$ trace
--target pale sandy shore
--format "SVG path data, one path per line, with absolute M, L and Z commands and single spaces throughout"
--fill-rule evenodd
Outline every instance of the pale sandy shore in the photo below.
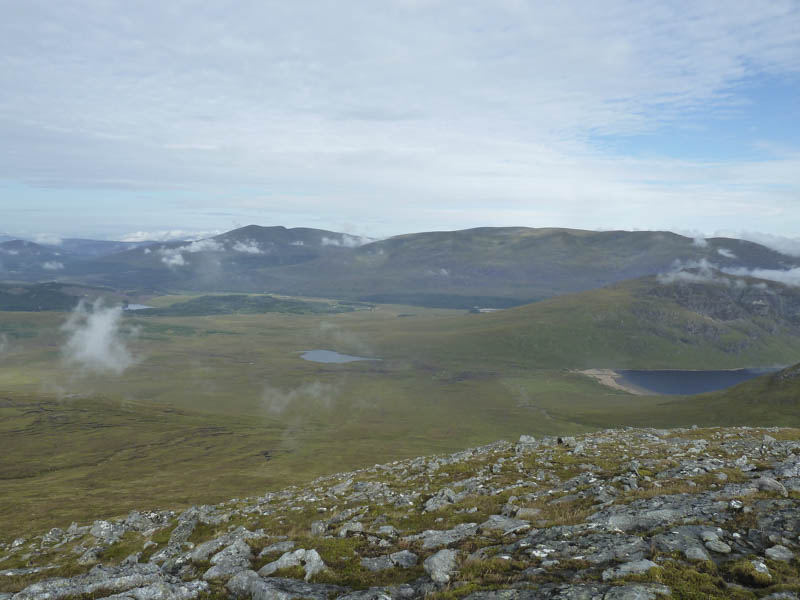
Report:
M 595 379 L 602 384 L 611 388 L 637 395 L 653 395 L 652 393 L 642 388 L 626 383 L 620 374 L 611 369 L 589 369 L 587 370 L 577 370 L 577 372 Z

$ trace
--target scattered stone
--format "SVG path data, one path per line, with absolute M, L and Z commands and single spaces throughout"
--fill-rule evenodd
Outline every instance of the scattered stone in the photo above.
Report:
M 473 536 L 477 533 L 478 525 L 474 523 L 465 523 L 457 526 L 449 530 L 426 530 L 420 534 L 409 536 L 402 538 L 406 541 L 411 541 L 422 540 L 422 549 L 431 549 L 439 547 L 447 546 Z
M 330 596 L 337 597 L 348 590 L 340 586 L 319 584 L 310 584 L 293 579 L 281 578 L 262 578 L 255 571 L 246 570 L 239 573 L 228 581 L 226 588 L 234 598 L 260 600 L 290 600 L 299 599 L 328 600 Z
M 424 569 L 435 583 L 444 584 L 449 583 L 456 570 L 458 554 L 457 550 L 443 549 L 426 559 L 422 564 Z
M 607 581 L 622 578 L 631 575 L 636 575 L 646 573 L 652 568 L 659 567 L 656 563 L 646 559 L 625 563 L 617 567 L 607 569 L 603 571 L 602 576 L 603 581 Z
M 776 545 L 772 547 L 765 550 L 765 555 L 769 558 L 775 560 L 789 563 L 793 560 L 795 556 L 793 552 L 784 546 L 782 545 Z
M 324 570 L 326 566 L 319 554 L 314 550 L 299 549 L 292 552 L 288 552 L 283 555 L 277 560 L 267 564 L 258 571 L 258 574 L 262 576 L 269 576 L 281 569 L 297 566 L 303 566 L 305 573 L 305 580 L 309 581 L 312 576 Z
M 763 476 L 755 480 L 754 483 L 760 491 L 772 491 L 781 494 L 784 498 L 788 497 L 788 492 L 783 484 L 772 478 Z
M 439 510 L 453 504 L 457 501 L 457 495 L 449 488 L 444 488 L 433 496 L 425 503 L 424 508 L 425 511 L 434 511 Z
M 385 570 L 397 567 L 404 568 L 409 568 L 417 564 L 419 556 L 407 550 L 403 550 L 392 554 L 373 558 L 361 558 L 361 564 L 367 569 L 374 572 Z
M 714 539 L 705 542 L 705 547 L 710 550 L 717 553 L 722 554 L 729 554 L 732 550 L 730 546 L 726 543 L 718 539 Z
M 504 535 L 521 532 L 530 528 L 530 522 L 521 519 L 511 518 L 500 515 L 492 515 L 485 522 L 480 525 L 480 529 L 485 530 L 502 530 Z
M 766 563 L 772 560 L 794 564 L 798 557 L 800 513 L 794 492 L 800 492 L 800 441 L 787 434 L 764 436 L 764 429 L 730 428 L 695 432 L 630 428 L 559 439 L 522 436 L 517 444 L 501 442 L 448 455 L 405 460 L 317 479 L 309 485 L 213 505 L 193 506 L 179 514 L 170 511 L 132 512 L 126 517 L 52 528 L 40 535 L 0 541 L 0 582 L 7 588 L 15 580 L 35 581 L 17 593 L 0 592 L 0 600 L 62 600 L 93 597 L 120 600 L 189 600 L 227 595 L 240 599 L 415 600 L 437 592 L 473 584 L 492 589 L 467 595 L 472 600 L 653 600 L 670 595 L 668 586 L 624 581 L 659 566 L 648 558 L 655 552 L 684 560 L 682 568 L 700 570 L 699 562 L 743 561 L 763 581 L 774 577 Z M 419 568 L 428 574 L 399 585 L 355 590 L 340 586 L 309 583 L 324 569 L 326 582 L 350 576 L 354 568 L 376 572 Z M 268 534 L 225 523 L 263 523 L 267 531 L 298 524 L 307 534 L 274 539 L 254 558 L 248 541 Z M 498 584 L 491 573 L 505 561 L 512 561 L 519 576 L 507 585 Z M 758 594 L 765 593 L 737 580 L 723 567 L 718 572 L 728 586 Z M 559 524 L 557 516 L 542 520 L 544 506 L 567 510 L 569 524 Z M 343 550 L 328 569 L 318 552 L 331 545 Z M 487 571 L 470 568 L 455 576 L 462 553 L 468 564 L 487 560 Z M 50 576 L 65 565 L 86 572 L 66 579 Z M 120 561 L 117 541 L 124 539 L 140 543 L 124 550 L 129 555 Z M 484 505 L 496 508 L 476 523 L 459 523 L 473 513 L 484 515 Z M 274 576 L 281 570 L 302 567 L 298 580 Z M 438 529 L 420 530 L 420 514 L 433 511 L 423 522 L 436 521 Z M 775 600 L 797 599 L 795 592 L 777 592 L 765 597 Z M 215 538 L 203 539 L 201 525 L 213 527 Z M 658 493 L 677 484 L 688 491 L 675 494 Z M 466 498 L 481 499 L 469 508 L 458 505 Z M 104 565 L 104 556 L 115 556 L 118 566 Z M 733 468 L 751 475 L 727 477 Z M 402 533 L 388 523 L 403 523 Z M 312 524 L 307 515 L 322 515 Z
M 267 556 L 274 553 L 285 553 L 290 551 L 294 549 L 295 544 L 292 540 L 286 540 L 267 546 L 261 550 L 258 556 L 260 558 Z
M 213 556 L 210 561 L 213 566 L 204 573 L 203 579 L 207 580 L 211 580 L 229 577 L 245 569 L 249 568 L 250 562 L 253 558 L 252 552 L 248 544 L 242 539 L 237 539 L 235 542 Z

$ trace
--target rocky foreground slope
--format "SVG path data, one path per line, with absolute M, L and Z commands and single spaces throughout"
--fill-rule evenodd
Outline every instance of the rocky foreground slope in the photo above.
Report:
M 643 600 L 665 598 L 797 598 L 800 584 L 800 430 L 732 428 L 679 430 L 634 429 L 605 431 L 574 438 L 521 438 L 517 444 L 502 442 L 449 455 L 402 461 L 318 479 L 309 485 L 211 506 L 195 506 L 183 511 L 134 512 L 124 518 L 53 529 L 43 535 L 0 542 L 0 600 L 112 598 L 122 600 L 241 598 L 268 599 L 358 599 L 411 598 Z

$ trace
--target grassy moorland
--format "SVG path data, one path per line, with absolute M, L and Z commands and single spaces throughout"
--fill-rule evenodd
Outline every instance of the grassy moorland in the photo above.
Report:
M 796 403 L 780 400 L 764 405 L 762 388 L 737 388 L 736 394 L 689 398 L 640 397 L 604 387 L 572 369 L 596 366 L 720 368 L 792 362 L 800 347 L 789 327 L 768 335 L 781 321 L 780 314 L 709 316 L 680 297 L 652 293 L 652 282 L 640 281 L 491 314 L 469 315 L 461 311 L 384 305 L 340 314 L 228 314 L 205 316 L 126 316 L 123 325 L 135 363 L 118 375 L 89 373 L 62 360 L 64 312 L 0 313 L 0 403 L 0 532 L 9 537 L 31 525 L 18 521 L 20 506 L 39 527 L 142 508 L 217 501 L 235 495 L 250 495 L 325 473 L 529 434 L 566 434 L 627 425 L 800 425 Z M 342 364 L 320 364 L 301 360 L 299 351 L 324 348 L 383 360 Z M 174 297 L 153 300 L 156 306 L 174 306 L 188 298 Z

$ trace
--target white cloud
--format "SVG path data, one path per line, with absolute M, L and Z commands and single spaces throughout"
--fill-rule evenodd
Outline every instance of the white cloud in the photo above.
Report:
M 717 253 L 722 256 L 726 258 L 733 259 L 737 258 L 735 253 L 728 249 L 724 248 L 717 248 Z
M 64 269 L 63 263 L 56 261 L 48 261 L 42 264 L 42 268 L 46 270 L 60 270 Z
M 171 268 L 184 266 L 188 263 L 182 253 L 216 252 L 224 250 L 224 246 L 215 240 L 211 239 L 201 239 L 182 246 L 169 248 L 169 247 L 160 248 L 158 252 L 161 256 L 161 262 Z
M 738 276 L 745 276 L 778 282 L 791 286 L 800 287 L 800 268 L 796 268 L 783 270 L 769 269 L 749 269 L 741 267 L 737 268 L 723 268 L 722 270 L 726 273 Z
M 669 271 L 658 275 L 657 280 L 663 284 L 669 284 L 677 282 L 696 283 L 722 283 L 733 286 L 742 287 L 746 286 L 745 282 L 721 274 L 730 275 L 734 277 L 748 277 L 781 283 L 792 286 L 800 286 L 800 268 L 795 268 L 783 270 L 773 269 L 750 269 L 743 267 L 723 267 L 703 259 L 699 261 L 675 261 Z M 754 284 L 763 288 L 763 284 Z
M 182 248 L 162 248 L 157 251 L 161 254 L 161 262 L 171 268 L 176 267 L 184 266 L 187 264 L 181 252 Z
M 264 253 L 255 241 L 251 240 L 246 240 L 245 242 L 237 240 L 232 248 L 234 251 L 249 254 L 262 254 Z
M 658 274 L 657 279 L 661 284 L 671 284 L 676 282 L 699 283 L 707 283 L 719 280 L 715 272 L 717 266 L 709 262 L 705 259 L 698 261 L 675 261 L 670 271 Z
M 61 245 L 62 241 L 61 237 L 53 234 L 39 233 L 34 236 L 34 241 L 39 244 L 48 245 Z
M 341 238 L 335 238 L 323 237 L 320 243 L 324 246 L 335 246 L 353 248 L 363 245 L 372 241 L 371 239 L 342 233 Z
M 211 239 L 201 239 L 203 240 L 198 240 L 180 248 L 180 250 L 191 253 L 206 252 L 212 251 L 216 252 L 224 250 L 224 246 L 215 240 Z
M 718 231 L 715 235 L 719 237 L 731 237 L 745 240 L 760 244 L 783 254 L 790 256 L 800 257 L 800 237 L 792 237 L 752 231 L 743 230 L 741 231 Z
M 293 241 L 289 244 L 292 246 L 304 246 L 304 242 L 300 240 L 296 240 L 298 241 Z
M 800 162 L 796 144 L 757 159 L 724 157 L 696 160 L 614 150 L 598 137 L 683 132 L 731 122 L 759 96 L 746 94 L 749 85 L 767 79 L 793 81 L 799 70 L 800 14 L 794 2 L 764 1 L 756 9 L 743 0 L 691 3 L 621 0 L 592 4 L 517 2 L 357 2 L 350 11 L 329 3 L 257 2 L 224 13 L 199 2 L 124 4 L 86 0 L 85 11 L 20 2 L 0 23 L 4 99 L 0 114 L 0 137 L 16 151 L 0 160 L 0 179 L 29 182 L 39 186 L 125 189 L 132 228 L 152 227 L 141 220 L 215 227 L 225 218 L 305 224 L 347 220 L 384 229 L 377 233 L 498 224 L 665 228 L 669 225 L 796 230 Z M 53 210 L 12 215 L 16 219 L 83 217 L 108 209 L 109 198 Z M 161 241 L 188 237 L 140 230 L 125 239 Z M 754 148 L 758 131 L 739 145 Z
M 134 360 L 125 343 L 135 332 L 123 332 L 121 327 L 122 307 L 106 307 L 99 298 L 95 303 L 89 304 L 82 300 L 74 310 L 62 328 L 68 337 L 62 348 L 62 354 L 68 363 L 90 372 L 119 374 L 133 364 Z
M 139 231 L 126 234 L 120 237 L 119 240 L 127 242 L 162 241 L 195 240 L 209 237 L 223 233 L 218 230 L 195 231 L 189 230 L 175 229 L 173 230 L 151 231 Z
M 313 381 L 285 391 L 267 384 L 262 393 L 262 404 L 269 415 L 280 415 L 288 410 L 311 411 L 330 410 L 335 403 L 338 393 L 338 386 L 317 381 Z

